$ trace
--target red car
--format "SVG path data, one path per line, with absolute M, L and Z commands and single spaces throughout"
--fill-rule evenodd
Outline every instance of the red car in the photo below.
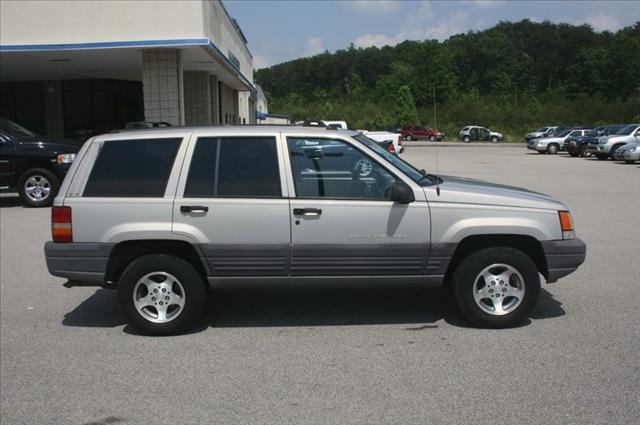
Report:
M 431 141 L 440 141 L 444 138 L 444 133 L 437 131 L 427 127 L 417 126 L 404 126 L 401 130 L 401 135 L 404 140 L 412 140 L 421 138 L 425 138 Z

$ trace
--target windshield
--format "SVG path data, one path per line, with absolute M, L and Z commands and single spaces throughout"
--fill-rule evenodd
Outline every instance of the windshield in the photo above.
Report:
M 0 117 L 0 129 L 7 134 L 12 137 L 31 137 L 36 136 L 36 133 L 32 132 L 17 124 L 5 118 Z
M 617 132 L 613 133 L 615 135 L 629 135 L 635 130 L 637 126 L 636 124 L 632 124 L 632 125 L 625 126 L 619 129 Z
M 395 155 L 388 152 L 373 140 L 364 135 L 360 134 L 351 137 L 364 145 L 396 167 L 404 173 L 405 175 L 418 184 L 422 184 L 426 183 L 431 184 L 435 184 L 435 178 L 426 177 L 423 173 L 412 165 Z
M 606 127 L 595 127 L 595 128 L 589 131 L 585 136 L 597 136 L 601 134 L 605 131 Z
M 547 132 L 548 128 L 546 127 L 542 127 L 544 128 L 539 128 L 539 129 L 535 131 L 537 132 L 543 133 Z

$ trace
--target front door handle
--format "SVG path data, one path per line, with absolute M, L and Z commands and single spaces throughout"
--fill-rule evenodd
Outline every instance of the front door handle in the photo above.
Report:
M 181 206 L 180 207 L 180 211 L 183 213 L 196 213 L 200 212 L 200 213 L 204 212 L 208 212 L 208 206 L 196 205 L 183 205 Z
M 294 215 L 298 216 L 300 215 L 313 216 L 317 216 L 321 215 L 322 211 L 321 209 L 315 208 L 294 208 L 293 211 Z

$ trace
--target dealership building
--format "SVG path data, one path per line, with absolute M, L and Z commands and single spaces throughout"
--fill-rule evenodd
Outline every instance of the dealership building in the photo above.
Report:
M 256 123 L 256 106 L 263 103 L 253 81 L 253 63 L 246 39 L 239 25 L 228 13 L 220 0 L 177 1 L 23 1 L 1 0 L 0 8 L 0 115 L 39 133 L 57 137 L 87 138 L 92 135 L 123 128 L 127 122 L 143 121 L 166 122 L 172 125 L 214 125 Z

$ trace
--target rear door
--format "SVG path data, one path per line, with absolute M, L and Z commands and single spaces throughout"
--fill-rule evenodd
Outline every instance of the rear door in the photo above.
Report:
M 15 151 L 14 142 L 9 137 L 2 133 L 0 133 L 0 189 L 6 189 L 10 187 L 11 183 L 10 184 L 11 177 L 14 171 Z
M 283 174 L 278 132 L 261 131 L 255 134 L 242 134 L 220 130 L 214 133 L 198 132 L 192 137 L 182 171 L 174 206 L 173 232 L 190 238 L 199 245 L 214 277 L 253 276 L 275 276 L 287 274 L 290 254 L 290 225 L 288 192 L 285 184 L 281 178 Z
M 291 135 L 286 137 L 288 182 L 291 193 L 291 209 L 292 247 L 290 272 L 292 276 L 359 276 L 420 275 L 424 273 L 427 258 L 430 229 L 429 212 L 423 189 L 411 182 L 403 179 L 359 148 L 357 142 L 338 138 L 321 138 L 310 136 Z M 414 191 L 416 201 L 405 206 L 389 201 L 389 186 L 399 178 L 408 183 Z

